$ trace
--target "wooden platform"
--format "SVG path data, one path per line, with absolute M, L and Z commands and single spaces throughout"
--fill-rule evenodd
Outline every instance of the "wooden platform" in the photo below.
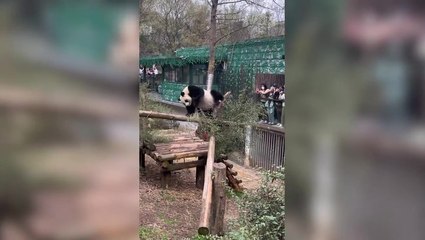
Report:
M 158 134 L 169 140 L 165 143 L 159 143 L 155 144 L 155 150 L 151 151 L 145 148 L 141 147 L 140 158 L 140 167 L 145 169 L 145 154 L 147 154 L 151 157 L 161 166 L 162 186 L 167 188 L 169 178 L 171 171 L 174 171 L 183 169 L 196 167 L 196 186 L 201 189 L 203 186 L 206 158 L 208 151 L 208 142 L 204 141 L 197 137 L 196 137 L 194 133 L 189 133 L 167 130 L 165 131 L 160 131 Z

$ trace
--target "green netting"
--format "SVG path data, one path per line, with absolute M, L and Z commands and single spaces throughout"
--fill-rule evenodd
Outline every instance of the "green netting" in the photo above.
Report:
M 198 63 L 204 63 L 208 62 L 209 56 L 209 48 L 207 47 L 200 47 L 196 48 L 182 48 L 177 50 L 176 52 L 176 56 L 177 56 L 189 63 L 193 64 Z M 227 48 L 223 46 L 217 46 L 215 50 L 215 58 L 216 62 L 222 61 L 227 59 Z
M 187 62 L 177 57 L 173 56 L 148 56 L 150 57 L 145 57 L 140 59 L 139 64 L 145 66 L 150 66 L 154 65 L 154 64 L 163 66 L 164 65 L 169 65 L 178 67 L 183 66 L 187 64 Z
M 257 73 L 270 74 L 285 74 L 285 61 L 284 36 L 278 36 L 278 37 L 258 39 L 254 39 L 236 43 L 217 46 L 216 51 L 216 62 L 226 60 L 227 69 L 223 72 L 218 89 L 223 92 L 229 91 L 238 92 L 246 87 L 252 87 Z M 160 64 L 159 65 L 167 64 L 177 66 L 200 63 L 207 63 L 209 56 L 209 47 L 203 47 L 177 49 L 176 56 L 160 57 L 149 57 L 141 59 L 141 63 L 150 63 L 146 65 Z M 164 98 L 168 98 L 172 101 L 176 101 L 175 96 L 179 94 L 183 85 L 177 85 L 174 83 L 169 83 L 178 86 L 173 90 L 169 89 L 171 86 L 166 85 L 163 94 Z

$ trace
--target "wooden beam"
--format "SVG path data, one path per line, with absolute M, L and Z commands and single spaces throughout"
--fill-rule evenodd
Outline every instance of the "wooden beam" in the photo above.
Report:
M 191 122 L 199 122 L 199 118 L 194 118 L 181 115 L 171 114 L 162 113 L 149 111 L 139 111 L 139 116 L 141 117 L 152 118 L 156 118 L 169 120 L 173 120 Z
M 198 151 L 194 151 L 178 153 L 175 153 L 163 155 L 155 155 L 156 159 L 158 159 L 158 161 L 168 161 L 182 158 L 197 157 L 203 156 L 207 155 L 208 151 L 209 150 L 202 150 Z
M 203 192 L 202 199 L 202 204 L 200 221 L 198 231 L 199 235 L 208 235 L 210 232 L 211 209 L 212 199 L 212 187 L 213 189 L 212 174 L 215 151 L 215 137 L 211 135 L 209 143 L 209 147 L 206 165 L 205 170 L 205 176 Z
M 181 121 L 190 122 L 200 123 L 201 122 L 200 118 L 196 116 L 194 117 L 189 117 L 181 115 L 162 113 L 149 111 L 145 111 L 141 110 L 140 112 L 139 110 L 139 117 L 151 118 L 155 118 L 169 120 Z M 219 122 L 223 124 L 238 126 L 242 126 L 249 125 L 248 123 L 235 123 L 235 122 L 216 120 Z
M 204 160 L 191 161 L 191 162 L 180 163 L 168 164 L 167 171 L 174 171 L 184 169 L 191 168 L 199 166 L 204 166 L 206 162 L 205 158 Z
M 139 116 L 141 117 L 150 118 L 154 118 L 179 121 L 192 122 L 199 123 L 201 122 L 199 118 L 200 117 L 189 117 L 181 115 L 171 114 L 162 113 L 149 111 L 139 111 Z M 263 124 L 253 124 L 255 128 L 268 131 L 284 134 L 285 134 L 285 128 L 282 127 L 270 126 Z M 218 122 L 225 124 L 231 125 L 242 126 L 252 125 L 249 123 L 238 123 L 227 121 L 219 121 L 218 119 Z

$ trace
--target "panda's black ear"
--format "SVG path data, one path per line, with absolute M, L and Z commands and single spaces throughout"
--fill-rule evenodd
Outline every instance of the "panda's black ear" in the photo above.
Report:
M 200 97 L 204 96 L 204 90 L 201 88 L 196 86 L 190 85 L 189 87 L 188 85 L 189 95 L 190 97 L 195 99 L 202 98 Z

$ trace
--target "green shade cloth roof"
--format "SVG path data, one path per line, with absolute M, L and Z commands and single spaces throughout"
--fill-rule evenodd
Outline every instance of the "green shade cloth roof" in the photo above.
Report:
M 285 67 L 282 66 L 285 55 L 284 42 L 284 35 L 275 37 L 252 39 L 240 42 L 219 45 L 216 47 L 215 58 L 217 62 L 225 60 L 229 60 L 231 65 L 244 63 L 247 65 L 263 65 L 264 63 L 273 67 Z M 186 64 L 207 63 L 209 56 L 209 46 L 202 46 L 204 47 L 184 48 L 177 49 L 175 56 L 149 56 L 141 58 L 140 64 L 148 66 L 155 64 L 162 65 L 182 66 Z M 275 60 L 280 61 L 275 63 Z
M 155 64 L 158 65 L 162 65 L 182 66 L 186 64 L 187 64 L 187 62 L 180 58 L 173 56 L 148 56 L 140 59 L 139 64 L 145 66 L 151 66 Z
M 185 60 L 188 63 L 207 63 L 209 58 L 209 47 L 198 47 L 196 48 L 183 48 L 176 50 L 176 56 L 180 57 L 180 58 Z M 217 46 L 215 52 L 215 60 L 218 61 L 226 60 L 227 58 L 227 48 L 223 46 Z

